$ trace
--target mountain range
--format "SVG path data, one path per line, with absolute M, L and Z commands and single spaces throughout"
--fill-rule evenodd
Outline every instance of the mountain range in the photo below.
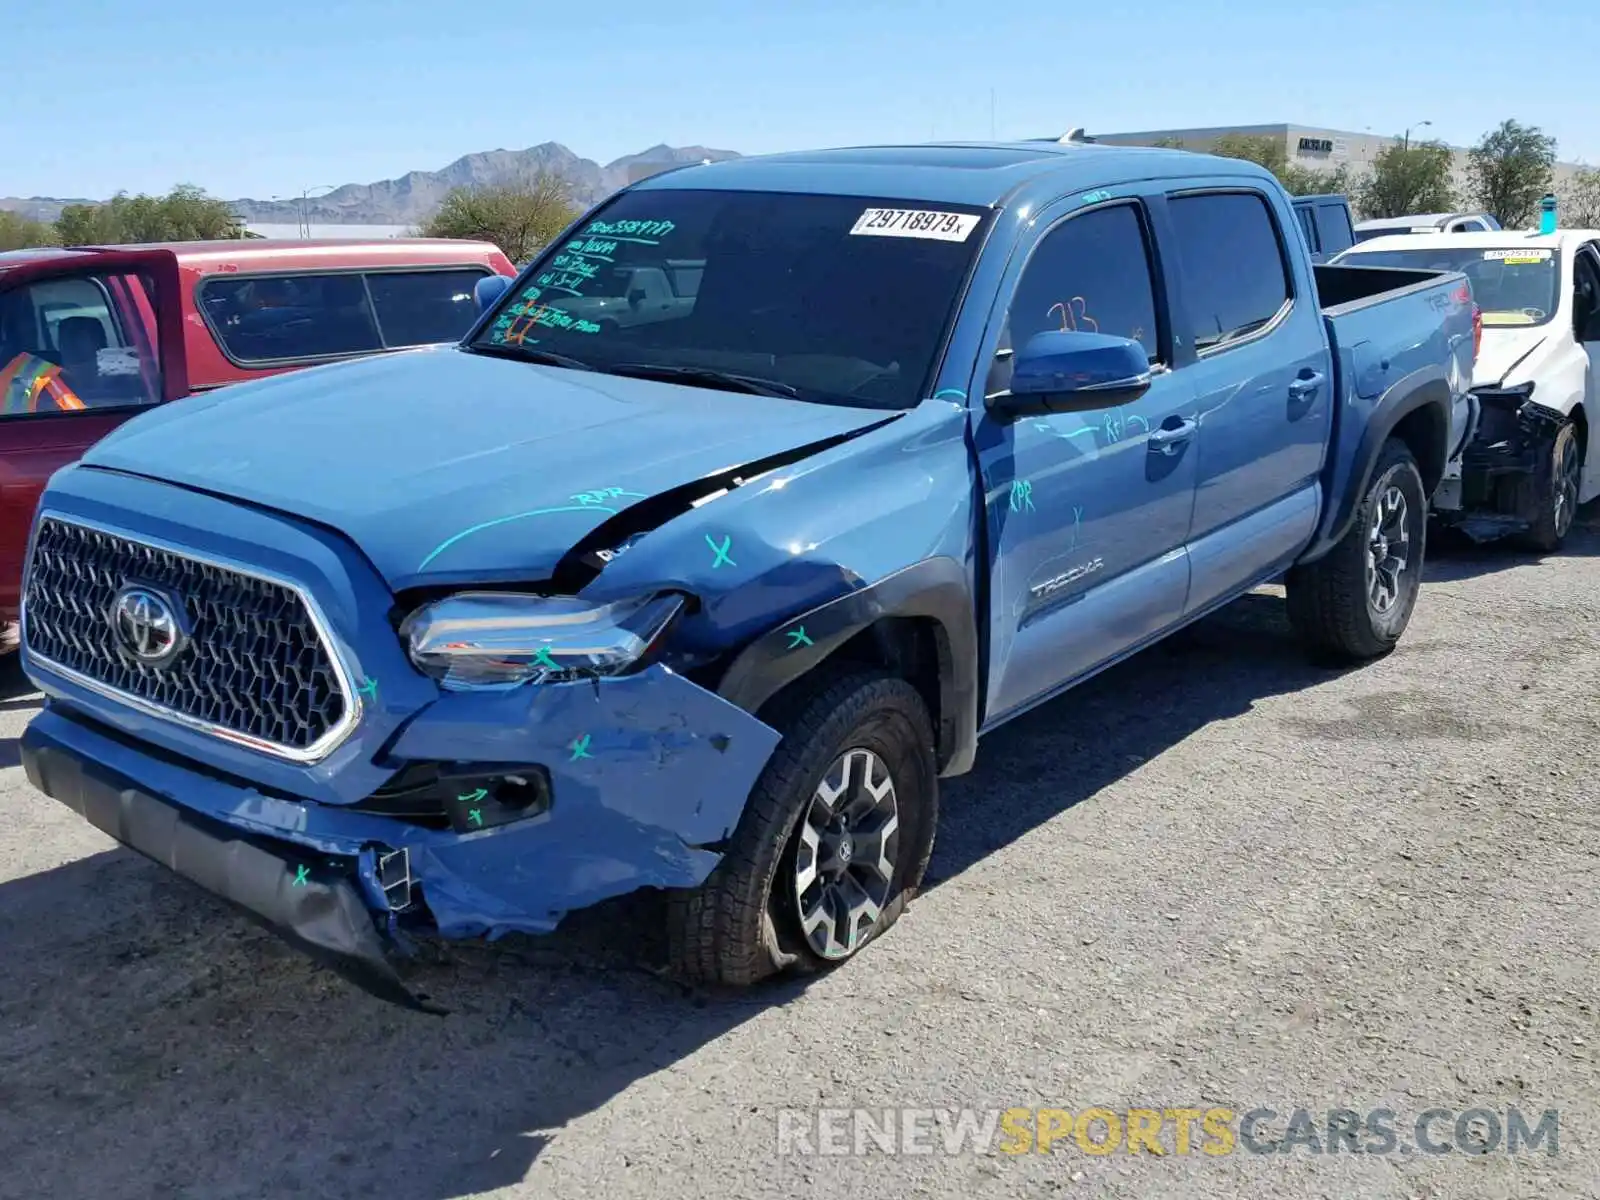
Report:
M 519 151 L 501 149 L 464 155 L 438 171 L 411 171 L 399 177 L 366 184 L 347 184 L 305 201 L 304 215 L 314 224 L 412 225 L 429 218 L 452 187 L 510 184 L 530 180 L 542 172 L 557 174 L 571 183 L 576 201 L 588 205 L 621 188 L 640 175 L 682 164 L 741 157 L 738 153 L 699 146 L 675 147 L 662 144 L 603 165 L 580 156 L 561 143 L 547 142 Z M 229 203 L 245 222 L 293 224 L 302 220 L 301 199 L 259 200 L 244 198 Z M 85 199 L 0 197 L 0 207 L 41 221 L 53 221 L 66 205 L 93 202 Z

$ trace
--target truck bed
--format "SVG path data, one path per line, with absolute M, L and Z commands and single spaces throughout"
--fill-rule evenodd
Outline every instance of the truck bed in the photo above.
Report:
M 1473 304 L 1467 278 L 1455 272 L 1317 264 L 1313 270 L 1334 364 L 1334 423 L 1325 470 L 1325 495 L 1347 496 L 1353 483 L 1348 473 L 1365 460 L 1359 443 L 1371 424 L 1371 415 L 1398 384 L 1430 373 L 1452 389 L 1447 461 L 1458 454 L 1470 425 L 1471 405 L 1468 391 L 1473 365 Z
M 1412 287 L 1434 282 L 1446 272 L 1402 268 L 1315 264 L 1313 270 L 1320 306 L 1331 316 L 1334 310 L 1348 311 L 1363 301 L 1374 301 L 1391 293 Z

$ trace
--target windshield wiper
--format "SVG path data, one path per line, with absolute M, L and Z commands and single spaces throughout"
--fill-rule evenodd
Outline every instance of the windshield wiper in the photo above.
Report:
M 507 344 L 475 343 L 465 347 L 469 352 L 533 363 L 576 370 L 593 371 L 598 369 L 591 363 L 552 351 Z
M 622 363 L 604 367 L 605 373 L 629 377 L 644 378 L 774 397 L 799 399 L 800 390 L 783 382 L 707 368 L 645 363 Z

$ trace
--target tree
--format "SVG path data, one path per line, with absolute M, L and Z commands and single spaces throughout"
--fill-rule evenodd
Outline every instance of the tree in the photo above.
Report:
M 1282 140 L 1271 136 L 1225 134 L 1215 139 L 1210 152 L 1214 155 L 1250 161 L 1271 171 L 1292 195 L 1310 195 L 1348 191 L 1352 182 L 1349 169 L 1345 163 L 1328 170 L 1304 167 L 1289 161 L 1287 150 Z
M 66 206 L 56 223 L 56 231 L 63 245 L 85 245 L 243 238 L 245 234 L 244 223 L 223 201 L 210 196 L 195 185 L 179 185 L 164 196 L 118 194 L 104 204 Z
M 1225 134 L 1215 139 L 1210 152 L 1218 156 L 1245 160 L 1256 163 L 1280 177 L 1288 165 L 1287 150 L 1282 140 L 1271 136 L 1257 136 L 1238 134 Z
M 1436 140 L 1408 144 L 1398 140 L 1374 155 L 1369 173 L 1363 180 L 1358 191 L 1358 208 L 1368 218 L 1389 218 L 1425 213 L 1453 211 L 1457 203 L 1452 180 L 1453 154 L 1447 145 Z
M 1562 223 L 1571 227 L 1588 229 L 1600 226 L 1600 168 L 1584 167 L 1579 169 L 1567 183 L 1560 198 L 1560 214 Z
M 1348 164 L 1341 164 L 1331 169 L 1309 168 L 1290 163 L 1278 172 L 1278 178 L 1291 195 L 1315 195 L 1333 193 L 1348 193 L 1355 189 Z
M 1541 197 L 1551 189 L 1556 151 L 1556 138 L 1545 135 L 1538 126 L 1526 126 L 1509 119 L 1487 134 L 1469 151 L 1467 171 L 1471 198 L 1480 208 L 1496 217 L 1506 229 L 1528 227 Z
M 0 209 L 0 251 L 55 245 L 58 241 L 52 226 L 11 211 Z
M 570 182 L 557 175 L 542 171 L 524 183 L 478 187 L 459 187 L 448 193 L 432 218 L 422 224 L 418 232 L 423 236 L 485 240 L 497 245 L 518 266 L 524 265 L 578 216 Z

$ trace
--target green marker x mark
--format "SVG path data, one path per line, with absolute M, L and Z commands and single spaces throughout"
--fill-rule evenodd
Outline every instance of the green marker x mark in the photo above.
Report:
M 571 756 L 569 761 L 576 761 L 580 759 L 589 759 L 593 757 L 589 752 L 592 735 L 586 734 L 571 743 Z
M 551 656 L 549 646 L 539 647 L 534 659 L 534 663 L 549 670 L 560 670 L 559 664 Z
M 369 677 L 365 677 L 363 682 L 358 688 L 359 694 L 375 701 L 377 696 L 378 682 L 375 678 Z
M 309 868 L 303 865 L 298 865 L 296 869 L 296 874 L 291 886 L 308 886 L 309 872 Z
M 731 548 L 731 535 L 725 535 L 720 546 L 707 534 L 704 539 L 716 555 L 712 565 L 714 570 L 725 564 L 731 567 L 736 567 L 736 563 L 729 556 Z
M 793 630 L 788 631 L 789 644 L 787 648 L 791 650 L 804 646 L 810 646 L 814 644 L 811 638 L 807 635 L 803 626 Z
M 482 827 L 484 822 L 480 809 L 474 808 L 468 811 L 468 819 L 477 826 Z

